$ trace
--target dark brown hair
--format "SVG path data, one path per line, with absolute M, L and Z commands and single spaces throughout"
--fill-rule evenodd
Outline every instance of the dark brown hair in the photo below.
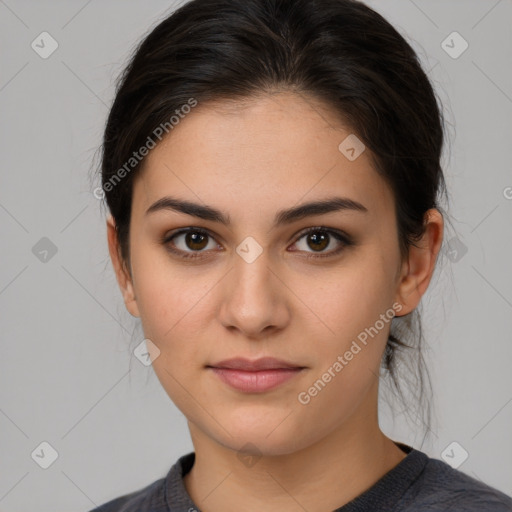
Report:
M 115 98 L 106 126 L 102 147 L 101 178 L 106 203 L 115 221 L 123 259 L 130 269 L 129 234 L 133 179 L 144 163 L 144 158 L 133 160 L 133 154 L 151 141 L 159 143 L 155 130 L 162 126 L 172 129 L 171 115 L 180 118 L 185 111 L 183 106 L 212 101 L 249 99 L 257 94 L 288 90 L 320 101 L 338 115 L 364 143 L 369 150 L 376 169 L 387 181 L 394 194 L 400 250 L 403 257 L 424 232 L 424 215 L 429 208 L 441 209 L 438 200 L 446 190 L 440 161 L 444 142 L 443 116 L 435 92 L 412 47 L 380 14 L 361 2 L 353 0 L 192 0 L 182 6 L 157 25 L 139 44 L 118 81 Z M 383 362 L 402 397 L 396 373 L 396 352 L 408 346 L 418 351 L 418 389 L 423 390 L 421 343 L 421 324 L 415 310 L 405 318 L 394 318 Z M 414 334 L 410 343 L 406 343 L 407 331 Z

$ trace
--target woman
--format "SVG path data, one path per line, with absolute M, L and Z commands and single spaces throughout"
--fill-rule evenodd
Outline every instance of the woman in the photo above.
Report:
M 103 505 L 97 511 L 333 511 L 511 511 L 510 497 L 411 447 L 386 437 L 377 422 L 380 366 L 398 381 L 397 358 L 408 345 L 418 346 L 420 338 L 404 334 L 431 280 L 442 243 L 444 220 L 439 200 L 445 186 L 440 161 L 444 137 L 442 115 L 431 85 L 411 47 L 386 20 L 364 4 L 350 0 L 197 0 L 187 3 L 162 22 L 142 41 L 121 79 L 104 134 L 101 187 L 111 214 L 107 226 L 110 255 L 128 312 L 141 319 L 150 361 L 165 391 L 187 418 L 195 451 L 178 459 L 165 477 L 144 488 Z

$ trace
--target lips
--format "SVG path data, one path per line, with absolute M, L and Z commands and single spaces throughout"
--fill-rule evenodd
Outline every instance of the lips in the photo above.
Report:
M 234 358 L 218 362 L 208 366 L 215 368 L 221 368 L 237 370 L 250 371 L 270 370 L 279 369 L 295 369 L 304 368 L 299 365 L 271 357 L 265 357 L 255 360 L 251 360 L 243 358 Z
M 300 373 L 306 368 L 289 362 L 269 357 L 265 357 L 253 361 L 242 358 L 235 358 L 219 362 L 214 365 L 206 366 L 222 381 L 238 391 L 249 393 L 259 393 L 271 390 L 286 382 Z

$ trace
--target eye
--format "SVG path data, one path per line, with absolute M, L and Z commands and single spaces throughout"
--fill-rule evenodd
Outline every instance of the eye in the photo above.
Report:
M 306 257 L 328 257 L 336 255 L 341 252 L 344 248 L 353 244 L 351 238 L 347 235 L 341 232 L 321 227 L 312 227 L 303 232 L 296 243 L 293 245 L 297 245 L 301 251 L 310 252 Z M 331 247 L 331 251 L 325 251 L 325 249 Z M 313 248 L 312 252 L 308 251 L 307 248 Z M 305 239 L 304 243 L 300 243 L 301 239 Z
M 342 232 L 322 227 L 312 227 L 303 232 L 294 244 L 299 246 L 299 252 L 303 252 L 310 253 L 305 257 L 311 257 L 316 258 L 333 256 L 338 254 L 346 247 L 353 245 L 353 241 L 349 236 Z M 206 257 L 202 254 L 207 250 L 221 247 L 207 231 L 201 228 L 189 227 L 178 231 L 170 235 L 163 238 L 162 242 L 170 252 L 177 255 L 182 258 L 188 258 L 192 259 Z M 305 239 L 305 244 L 300 244 L 301 239 Z M 307 248 L 313 248 L 313 251 L 308 251 Z M 331 247 L 330 251 L 324 250 Z M 337 247 L 332 250 L 332 246 Z
M 169 251 L 185 258 L 192 258 L 203 257 L 202 255 L 203 249 L 218 247 L 218 244 L 212 243 L 209 248 L 208 239 L 214 240 L 212 236 L 205 230 L 198 228 L 192 227 L 180 230 L 170 236 L 164 238 L 163 242 L 167 247 Z

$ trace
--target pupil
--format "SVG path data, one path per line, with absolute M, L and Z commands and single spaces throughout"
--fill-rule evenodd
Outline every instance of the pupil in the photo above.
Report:
M 309 238 L 312 240 L 315 245 L 313 248 L 319 249 L 317 248 L 324 249 L 328 244 L 326 243 L 328 236 L 324 233 L 319 234 L 321 235 L 315 234 L 311 234 Z
M 199 233 L 187 233 L 186 238 L 187 245 L 192 249 L 200 249 L 204 248 L 204 243 L 201 247 L 201 243 L 196 240 L 203 238 L 203 243 L 206 238 L 203 234 Z M 197 245 L 198 243 L 199 247 L 193 245 Z

